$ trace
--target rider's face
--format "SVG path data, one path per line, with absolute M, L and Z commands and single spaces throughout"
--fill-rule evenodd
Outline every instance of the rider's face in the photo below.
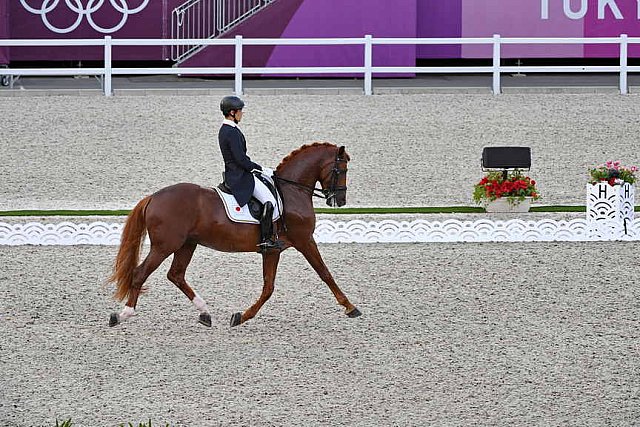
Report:
M 240 122 L 243 116 L 243 111 L 241 110 L 236 110 L 234 115 L 236 122 Z

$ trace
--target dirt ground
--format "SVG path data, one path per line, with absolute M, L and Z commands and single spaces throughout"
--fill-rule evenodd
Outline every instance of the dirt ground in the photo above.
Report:
M 326 286 L 296 251 L 283 253 L 274 295 L 255 319 L 234 329 L 227 326 L 232 313 L 246 309 L 260 295 L 262 271 L 258 254 L 223 254 L 199 248 L 186 277 L 212 308 L 213 328 L 197 324 L 197 311 L 166 278 L 168 261 L 148 280 L 149 292 L 139 300 L 137 317 L 112 329 L 107 326 L 109 314 L 122 308 L 103 284 L 117 250 L 117 246 L 0 246 L 0 426 L 50 426 L 71 416 L 76 426 L 109 426 L 153 420 L 153 425 L 191 426 L 408 425 L 491 425 L 634 426 L 640 424 L 640 325 L 639 246 L 632 242 L 589 242 L 585 243 L 320 245 L 324 258 L 345 293 L 364 315 L 358 319 L 347 319 Z M 271 168 L 301 144 L 322 140 L 346 146 L 350 154 L 348 206 L 406 206 L 471 205 L 472 186 L 481 176 L 480 157 L 483 146 L 520 145 L 532 147 L 533 165 L 530 175 L 537 180 L 546 204 L 584 204 L 588 168 L 610 159 L 638 165 L 638 95 L 579 94 L 425 95 L 249 96 L 243 125 L 252 159 Z M 0 210 L 35 209 L 130 209 L 138 200 L 164 186 L 185 181 L 213 187 L 221 180 L 222 162 L 216 140 L 219 99 L 205 96 L 93 97 L 0 97 L 3 120 L 0 126 Z M 65 218 L 39 218 L 39 222 L 59 222 Z M 27 222 L 25 218 L 7 218 L 6 223 Z
M 118 327 L 108 328 L 108 315 L 122 306 L 111 299 L 111 289 L 102 285 L 118 248 L 89 246 L 61 247 L 0 247 L 0 424 L 10 426 L 50 426 L 71 416 L 76 426 L 110 426 L 153 419 L 154 425 L 193 426 L 240 425 L 495 425 L 632 426 L 640 423 L 638 338 L 640 334 L 637 262 L 640 250 L 636 243 L 594 243 L 321 245 L 321 251 L 342 289 L 364 315 L 354 320 L 345 316 L 328 289 L 296 251 L 284 252 L 274 294 L 256 318 L 234 329 L 227 326 L 231 313 L 246 309 L 260 295 L 261 261 L 257 254 L 223 254 L 199 248 L 186 277 L 212 308 L 213 328 L 197 324 L 197 311 L 166 278 L 167 261 L 148 281 L 149 290 L 139 301 L 137 316 Z
M 496 97 L 489 94 L 422 94 L 418 95 L 248 95 L 242 127 L 248 141 L 248 153 L 255 162 L 272 167 L 294 149 L 315 141 L 326 141 L 345 146 L 350 154 L 348 206 L 417 206 L 472 205 L 472 187 L 482 176 L 480 162 L 483 146 L 529 146 L 532 150 L 532 169 L 529 175 L 538 182 L 543 204 L 585 204 L 588 169 L 609 160 L 620 160 L 627 165 L 640 164 L 637 136 L 640 132 L 640 95 L 592 94 L 506 94 Z M 216 96 L 85 96 L 53 96 L 49 97 L 0 97 L 2 160 L 0 164 L 0 210 L 27 209 L 130 209 L 144 196 L 177 182 L 192 182 L 209 187 L 220 183 L 223 164 L 217 144 L 217 133 L 221 120 Z

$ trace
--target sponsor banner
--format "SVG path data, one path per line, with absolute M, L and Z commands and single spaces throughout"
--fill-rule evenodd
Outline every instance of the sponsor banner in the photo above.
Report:
M 490 37 L 496 33 L 504 37 L 618 37 L 621 33 L 640 37 L 640 0 L 396 0 L 242 0 L 75 0 L 0 0 L 0 37 L 19 39 L 98 38 L 110 35 L 116 38 L 169 38 L 174 34 L 195 38 L 189 31 L 200 28 L 202 22 L 214 22 L 217 29 L 211 37 L 233 37 L 238 34 L 254 38 L 314 38 L 361 37 L 369 33 L 376 37 Z M 262 46 L 244 48 L 243 58 L 245 66 L 361 66 L 363 62 L 363 46 Z M 374 66 L 395 66 L 414 65 L 417 58 L 491 58 L 491 45 L 403 46 L 374 46 Z M 233 66 L 233 47 L 212 47 L 176 57 L 176 48 L 158 46 L 113 47 L 113 58 L 117 60 L 156 61 L 181 58 L 186 66 Z M 572 44 L 538 45 L 503 45 L 502 57 L 510 58 L 559 57 L 618 57 L 618 45 Z M 0 48 L 0 64 L 12 61 L 102 60 L 102 47 L 34 47 Z M 249 13 L 233 19 L 222 19 L 238 10 L 241 5 L 253 5 Z M 629 45 L 629 56 L 640 57 L 640 45 Z
M 422 37 L 492 37 L 495 33 L 505 37 L 616 37 L 623 33 L 633 37 L 640 37 L 640 1 L 636 0 L 453 0 L 445 2 L 434 0 L 420 0 L 418 4 L 418 35 Z M 526 58 L 545 57 L 549 58 L 594 57 L 618 57 L 620 48 L 616 45 L 577 44 L 529 45 L 507 45 L 502 47 L 502 56 L 509 58 Z M 489 46 L 477 45 L 465 45 L 457 49 L 453 46 L 446 48 L 418 47 L 418 58 L 446 57 L 451 58 L 491 58 L 493 49 Z M 629 45 L 629 56 L 640 57 L 640 45 Z
M 541 0 L 463 0 L 462 11 L 462 37 L 491 37 L 495 34 L 499 34 L 504 37 L 583 37 L 583 23 L 578 20 L 567 19 L 562 12 L 562 3 L 555 0 L 549 0 L 549 9 L 548 18 L 541 18 Z M 511 58 L 536 57 L 581 57 L 583 53 L 582 45 L 566 44 L 564 45 L 506 45 L 501 47 L 502 57 Z M 462 58 L 492 58 L 492 45 L 471 45 L 467 44 L 462 47 Z
M 635 0 L 519 0 L 499 1 L 495 0 L 464 0 L 465 6 L 463 17 L 465 35 L 478 36 L 483 33 L 487 34 L 492 29 L 504 36 L 511 37 L 616 37 L 623 33 L 632 36 L 640 36 L 640 2 Z M 503 52 L 505 57 L 619 57 L 619 49 L 618 45 L 604 44 L 570 45 L 543 45 L 505 46 Z M 491 17 L 487 19 L 477 19 L 478 8 L 484 6 L 503 13 L 502 20 Z M 471 47 L 463 50 L 463 57 L 476 57 L 481 55 L 477 48 Z M 640 56 L 640 48 L 632 45 L 629 50 L 630 56 Z
M 634 0 L 601 0 L 587 2 L 588 7 L 583 7 L 583 12 L 576 15 L 585 22 L 584 31 L 584 37 L 607 37 L 618 36 L 621 34 L 626 34 L 631 37 L 640 37 L 640 1 Z M 585 57 L 615 57 L 619 56 L 619 48 L 615 45 L 585 45 L 584 52 Z M 629 56 L 634 57 L 640 57 L 640 44 L 629 45 Z M 577 3 L 573 10 L 578 10 Z M 584 17 L 580 16 L 584 13 Z
M 160 38 L 167 37 L 167 8 L 180 4 L 183 0 L 87 0 L 10 0 L 10 34 L 12 39 L 65 39 L 102 38 L 107 35 L 119 38 Z M 102 47 L 78 46 L 76 47 L 21 47 L 12 49 L 11 61 L 48 60 L 100 60 L 104 57 Z M 166 49 L 160 46 L 148 46 L 144 47 L 113 47 L 113 58 L 117 60 L 160 60 L 166 58 Z
M 229 38 L 239 34 L 246 38 L 313 38 L 362 37 L 367 33 L 377 37 L 416 37 L 416 18 L 417 0 L 402 0 L 395 2 L 384 0 L 253 0 L 240 3 L 235 0 L 161 0 L 16 0 L 10 2 L 11 23 L 10 34 L 14 39 L 88 38 L 101 38 L 107 35 L 117 38 L 169 38 L 174 34 L 197 38 L 197 34 L 188 28 L 200 29 L 204 15 L 218 27 L 215 37 Z M 247 66 L 362 66 L 364 62 L 363 46 L 279 46 L 254 46 L 243 49 L 243 63 Z M 101 60 L 104 56 L 102 47 L 21 47 L 12 52 L 11 61 L 86 60 Z M 234 47 L 208 47 L 184 58 L 183 66 L 233 66 Z M 374 65 L 385 66 L 415 65 L 416 46 L 375 46 L 374 51 Z M 176 58 L 170 47 L 117 47 L 113 48 L 113 60 L 162 60 Z M 242 5 L 252 5 L 257 11 L 234 20 L 235 13 L 246 8 Z M 175 11 L 180 7 L 188 12 L 180 14 Z

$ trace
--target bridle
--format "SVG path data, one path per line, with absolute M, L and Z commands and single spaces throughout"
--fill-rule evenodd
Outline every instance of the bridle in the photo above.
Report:
M 341 174 L 346 174 L 348 170 L 346 167 L 342 169 L 338 166 L 343 163 L 347 164 L 348 160 L 346 158 L 342 158 L 338 152 L 335 157 L 331 171 L 330 184 L 326 189 L 309 186 L 277 176 L 274 172 L 274 180 L 287 183 L 310 192 L 312 196 L 322 198 L 328 200 L 333 200 L 339 192 L 347 192 L 347 186 L 339 186 L 338 184 L 339 178 Z M 320 179 L 323 183 L 328 176 Z M 330 162 L 322 166 L 322 171 Z

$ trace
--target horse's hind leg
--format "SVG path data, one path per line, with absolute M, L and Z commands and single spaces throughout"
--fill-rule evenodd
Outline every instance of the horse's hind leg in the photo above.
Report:
M 243 313 L 234 313 L 231 318 L 230 325 L 232 326 L 237 326 L 246 321 L 254 317 L 263 305 L 272 295 L 274 288 L 274 283 L 281 252 L 277 251 L 269 251 L 264 253 L 263 254 L 263 287 L 262 292 L 258 300 L 248 309 Z
M 211 327 L 211 318 L 207 304 L 188 284 L 185 279 L 185 273 L 195 251 L 197 244 L 188 242 L 174 253 L 174 257 L 168 273 L 167 278 L 179 288 L 189 299 L 200 313 L 199 322 L 207 327 Z
M 110 326 L 114 326 L 135 315 L 135 309 L 140 292 L 144 283 L 152 272 L 157 269 L 162 262 L 166 259 L 168 255 L 156 249 L 152 246 L 149 253 L 143 262 L 133 270 L 133 275 L 132 288 L 124 308 L 119 314 L 115 313 L 112 314 L 110 320 Z
M 346 314 L 350 317 L 357 317 L 361 315 L 360 311 L 352 304 L 340 289 L 325 264 L 315 242 L 312 237 L 305 245 L 296 247 L 303 255 L 320 277 L 329 287 L 339 304 L 345 307 Z

